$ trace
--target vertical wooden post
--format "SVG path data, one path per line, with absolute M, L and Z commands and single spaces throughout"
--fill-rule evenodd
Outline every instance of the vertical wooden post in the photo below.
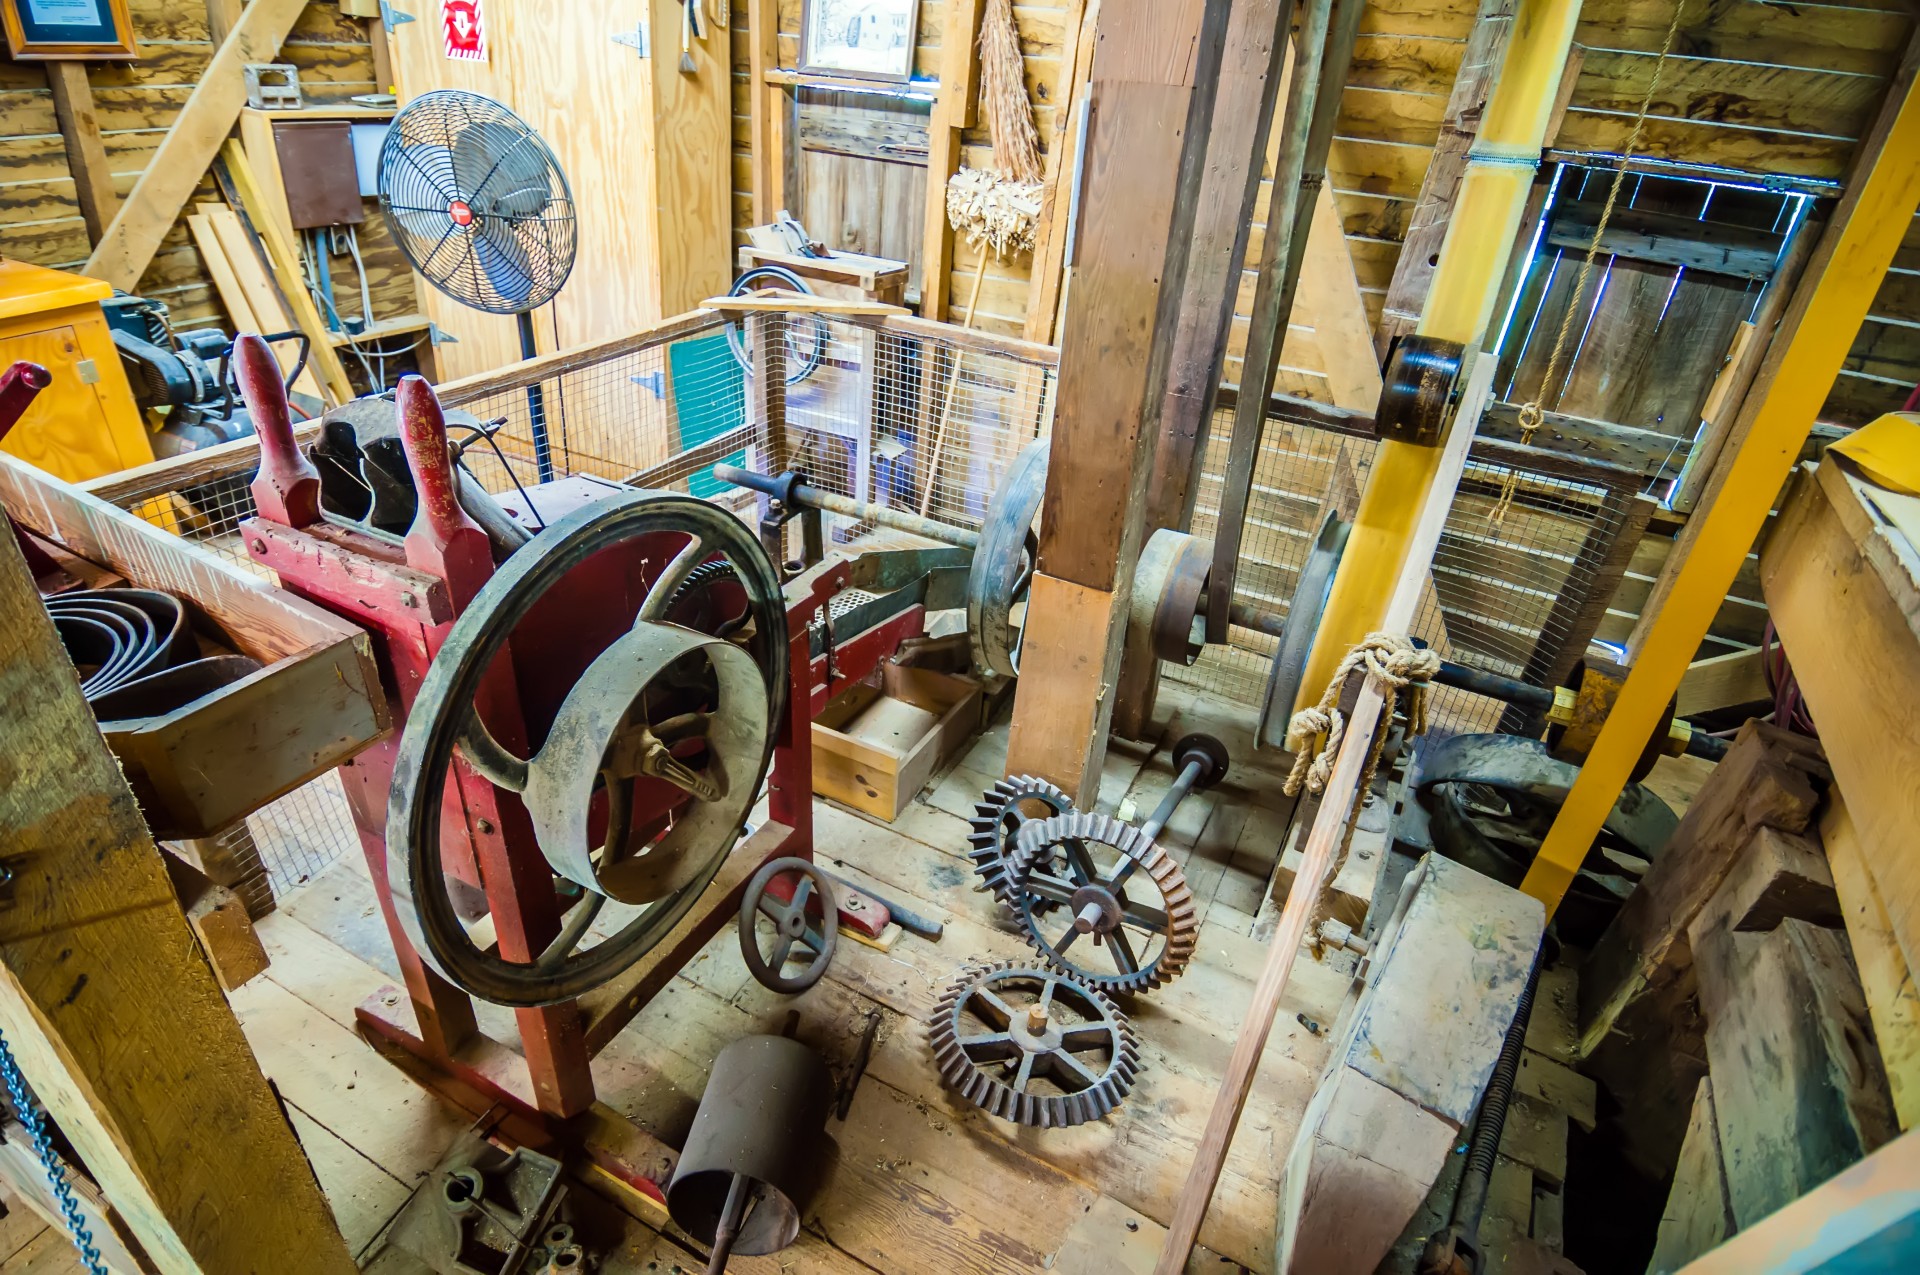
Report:
M 1031 591 L 1009 755 L 1010 771 L 1041 774 L 1086 801 L 1099 784 L 1134 570 L 1143 536 L 1151 450 L 1159 425 L 1218 75 L 1230 7 L 1229 0 L 1105 0 L 1099 22 L 1076 245 L 1076 304 L 1065 328 L 1037 573 Z
M 9 705 L 0 734 L 0 847 L 13 877 L 13 897 L 0 911 L 0 1030 L 24 1074 L 156 1264 L 167 1272 L 352 1272 L 355 1268 L 304 1156 L 184 920 L 158 850 L 79 690 L 75 673 L 10 536 L 0 546 L 0 700 Z
M 778 66 L 778 0 L 752 0 L 748 9 L 749 85 L 748 91 L 751 139 L 751 174 L 754 224 L 764 225 L 774 220 L 785 201 L 785 89 L 766 83 L 765 74 Z
M 942 36 L 939 94 L 929 121 L 929 151 L 924 219 L 920 313 L 925 319 L 944 320 L 950 299 L 953 238 L 946 214 L 947 183 L 960 166 L 962 131 L 974 123 L 979 93 L 979 62 L 975 52 L 983 6 L 980 0 L 947 0 Z
M 84 62 L 53 61 L 45 64 L 47 75 L 77 197 L 91 244 L 97 244 L 117 211 L 119 202 L 113 188 L 112 178 Z

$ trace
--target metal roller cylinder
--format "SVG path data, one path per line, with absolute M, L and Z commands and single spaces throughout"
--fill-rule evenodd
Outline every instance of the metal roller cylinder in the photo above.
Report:
M 826 1064 L 812 1049 L 786 1037 L 755 1035 L 729 1043 L 716 1060 L 666 1198 L 673 1220 L 698 1241 L 713 1242 L 736 1174 L 752 1180 L 751 1196 L 732 1252 L 745 1256 L 773 1253 L 790 1245 L 798 1235 L 801 1217 L 823 1175 L 822 1156 L 829 1143 L 823 1131 L 833 1103 L 833 1084 Z

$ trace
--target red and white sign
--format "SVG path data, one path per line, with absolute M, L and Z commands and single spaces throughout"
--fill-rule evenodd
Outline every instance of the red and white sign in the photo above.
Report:
M 441 0 L 446 56 L 451 59 L 485 62 L 488 58 L 487 43 L 482 10 L 483 0 Z

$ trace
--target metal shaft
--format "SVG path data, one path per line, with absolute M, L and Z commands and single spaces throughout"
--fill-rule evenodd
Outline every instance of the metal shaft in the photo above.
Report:
M 741 1226 L 752 1181 L 747 1175 L 735 1173 L 732 1178 L 722 1214 L 717 1225 L 706 1275 L 718 1275 L 726 1270 L 730 1255 Z
M 964 549 L 976 549 L 980 538 L 977 532 L 889 507 L 855 500 L 803 483 L 787 484 L 784 480 L 722 463 L 714 466 L 713 472 L 716 479 L 802 505 L 870 522 Z
M 1170 789 L 1140 829 L 1141 833 L 1149 840 L 1156 839 L 1207 766 L 1204 759 L 1196 758 L 1186 764 Z

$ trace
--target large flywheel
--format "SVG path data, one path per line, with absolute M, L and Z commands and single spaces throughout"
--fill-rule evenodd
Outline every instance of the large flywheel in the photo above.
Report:
M 492 1003 L 527 1007 L 571 1000 L 630 966 L 665 936 L 694 903 L 734 846 L 770 764 L 775 724 L 784 716 L 788 682 L 785 612 L 778 576 L 754 534 L 722 508 L 687 496 L 640 491 L 609 498 L 556 521 L 504 564 L 464 610 L 423 681 L 399 745 L 388 809 L 389 881 L 401 922 L 423 959 L 456 986 Z M 578 673 L 527 757 L 496 736 L 475 709 L 518 624 L 581 564 L 625 545 L 611 560 L 638 571 L 625 596 L 639 599 L 635 618 Z M 442 850 L 442 817 L 457 755 L 467 768 L 518 797 L 525 807 L 565 920 L 545 951 L 514 960 L 501 953 L 488 920 L 464 920 L 459 882 L 450 877 Z

